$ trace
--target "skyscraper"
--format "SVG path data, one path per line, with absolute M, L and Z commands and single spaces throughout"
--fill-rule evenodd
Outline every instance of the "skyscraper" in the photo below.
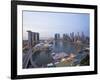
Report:
M 56 33 L 55 36 L 55 40 L 59 40 L 60 38 L 60 34 Z
M 28 46 L 31 47 L 35 45 L 39 42 L 39 33 L 30 31 L 26 31 L 28 32 Z
M 31 31 L 27 31 L 28 33 L 28 46 L 31 47 L 32 47 L 32 32 Z

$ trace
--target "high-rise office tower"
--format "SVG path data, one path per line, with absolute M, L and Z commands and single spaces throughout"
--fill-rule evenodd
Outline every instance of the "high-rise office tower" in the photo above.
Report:
M 60 38 L 60 34 L 56 33 L 55 36 L 55 40 L 59 40 Z
M 28 33 L 28 46 L 31 47 L 32 47 L 32 32 L 31 31 L 27 31 Z

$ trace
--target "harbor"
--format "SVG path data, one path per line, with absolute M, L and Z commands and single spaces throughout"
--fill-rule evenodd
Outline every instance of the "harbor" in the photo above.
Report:
M 70 35 L 66 34 L 63 34 L 63 37 L 60 37 L 60 34 L 56 34 L 55 33 L 54 38 L 48 39 L 40 39 L 39 33 L 35 32 L 28 31 L 28 39 L 27 41 L 23 41 L 23 68 L 40 68 L 44 67 L 42 68 L 51 67 L 60 67 L 77 66 L 88 66 L 89 64 L 89 38 L 84 35 L 84 33 L 81 34 L 83 35 L 79 35 L 79 33 L 76 35 L 73 34 L 75 33 L 70 33 Z

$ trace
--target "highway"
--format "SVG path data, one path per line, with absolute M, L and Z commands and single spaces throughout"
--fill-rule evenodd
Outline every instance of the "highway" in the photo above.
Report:
M 32 59 L 32 54 L 36 53 L 31 51 L 33 50 L 31 49 L 30 48 L 27 54 L 23 54 L 23 68 L 27 68 L 28 66 L 29 60 L 30 62 L 33 68 L 34 67 L 38 67 Z

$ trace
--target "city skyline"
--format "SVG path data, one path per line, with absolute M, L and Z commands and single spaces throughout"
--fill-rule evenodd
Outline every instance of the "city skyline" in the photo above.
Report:
M 88 36 L 89 36 L 89 16 L 90 18 L 89 14 L 84 13 L 86 14 L 70 13 L 61 13 L 57 12 L 59 13 L 51 12 L 38 12 L 30 11 L 32 12 L 27 11 L 23 11 L 23 38 L 24 40 L 28 39 L 28 35 L 27 31 L 30 30 L 34 32 L 39 32 L 40 34 L 40 38 L 47 37 L 47 38 L 54 37 L 55 32 L 56 33 L 60 33 L 60 35 L 62 35 L 66 33 L 69 34 L 73 32 L 74 32 L 76 35 L 78 31 L 81 34 L 83 31 L 85 35 Z

